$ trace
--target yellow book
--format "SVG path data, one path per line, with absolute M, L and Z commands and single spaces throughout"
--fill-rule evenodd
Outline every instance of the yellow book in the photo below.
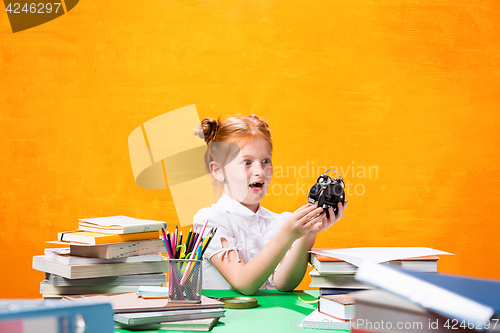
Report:
M 158 239 L 159 235 L 159 231 L 144 232 L 125 234 L 109 234 L 85 231 L 77 230 L 76 231 L 64 232 L 58 233 L 58 240 L 65 242 L 74 242 L 92 245 L 99 245 L 104 244 L 125 242 L 141 240 L 154 239 Z

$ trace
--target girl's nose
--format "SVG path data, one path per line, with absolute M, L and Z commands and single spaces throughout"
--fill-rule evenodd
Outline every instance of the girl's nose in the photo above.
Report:
M 260 176 L 271 177 L 273 172 L 272 165 L 267 164 L 263 165 L 261 164 L 259 164 L 254 167 L 253 172 L 254 176 Z
M 253 171 L 254 175 L 258 176 L 262 175 L 264 171 L 262 165 L 259 163 L 255 163 L 253 169 Z

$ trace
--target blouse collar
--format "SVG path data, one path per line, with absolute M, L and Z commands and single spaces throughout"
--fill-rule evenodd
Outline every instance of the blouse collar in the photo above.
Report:
M 231 198 L 227 195 L 224 192 L 221 197 L 217 203 L 222 209 L 226 211 L 230 211 L 238 215 L 248 217 L 260 216 L 263 217 L 267 215 L 266 212 L 267 210 L 260 205 L 256 213 L 251 210 L 243 205 L 239 202 Z

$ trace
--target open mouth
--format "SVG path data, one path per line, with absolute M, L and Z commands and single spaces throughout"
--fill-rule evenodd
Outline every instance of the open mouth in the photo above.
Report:
M 264 182 L 256 182 L 249 185 L 252 188 L 262 188 L 264 184 Z

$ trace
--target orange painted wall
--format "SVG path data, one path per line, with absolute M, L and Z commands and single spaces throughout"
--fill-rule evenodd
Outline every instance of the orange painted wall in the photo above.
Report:
M 42 254 L 46 241 L 55 239 L 57 232 L 75 229 L 77 218 L 120 214 L 176 222 L 174 208 L 169 190 L 145 190 L 134 185 L 126 141 L 130 132 L 148 119 L 185 105 L 196 104 L 201 117 L 254 112 L 268 119 L 274 138 L 274 184 L 263 205 L 276 212 L 293 210 L 306 202 L 307 186 L 316 179 L 318 165 L 343 167 L 350 202 L 345 218 L 318 238 L 317 247 L 400 246 L 428 246 L 457 254 L 440 260 L 439 271 L 500 279 L 498 235 L 500 138 L 497 132 L 500 124 L 500 5 L 498 1 L 362 1 L 158 1 L 81 1 L 71 12 L 51 22 L 13 35 L 4 12 L 0 12 L 0 268 L 0 297 L 37 297 L 43 273 L 31 270 L 32 256 Z M 306 288 L 308 276 L 299 287 Z

